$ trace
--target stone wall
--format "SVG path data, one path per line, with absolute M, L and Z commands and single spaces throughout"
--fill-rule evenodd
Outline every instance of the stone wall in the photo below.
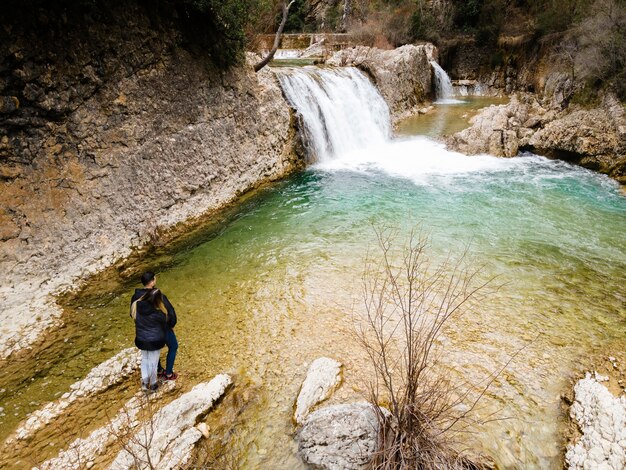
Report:
M 283 176 L 301 164 L 294 152 L 290 112 L 272 72 L 267 69 L 256 75 L 248 65 L 220 72 L 202 52 L 194 52 L 183 35 L 167 18 L 157 17 L 138 3 L 132 2 L 100 13 L 76 17 L 40 11 L 27 24 L 5 20 L 0 35 L 0 259 L 0 302 L 3 306 L 0 324 L 0 358 L 32 343 L 43 328 L 51 326 L 59 312 L 48 295 L 74 286 L 76 282 L 129 254 L 132 249 L 147 242 L 158 227 L 168 227 L 221 206 L 262 183 Z

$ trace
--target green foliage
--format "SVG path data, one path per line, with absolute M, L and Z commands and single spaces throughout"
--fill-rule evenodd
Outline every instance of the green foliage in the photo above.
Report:
M 308 28 L 306 23 L 306 19 L 308 7 L 305 0 L 295 0 L 293 4 L 290 8 L 288 17 L 284 31 L 287 32 L 306 32 Z M 282 9 L 278 14 L 276 20 L 276 28 L 282 19 Z
M 556 33 L 565 31 L 571 27 L 576 22 L 582 19 L 585 15 L 589 13 L 591 2 L 590 0 L 529 0 L 530 4 L 530 9 L 533 13 L 535 17 L 537 32 L 541 35 Z
M 504 65 L 505 60 L 504 55 L 504 54 L 501 50 L 497 50 L 491 55 L 490 60 L 490 64 L 491 68 L 495 68 Z
M 440 29 L 436 19 L 430 9 L 421 9 L 417 8 L 411 16 L 411 28 L 410 32 L 413 39 L 419 39 L 431 41 L 434 41 L 438 39 Z
M 255 12 L 260 4 L 257 0 L 175 0 L 178 10 L 182 28 L 191 44 L 198 45 L 208 53 L 217 66 L 224 68 L 241 61 L 246 41 L 245 28 L 251 18 L 251 13 Z
M 455 13 L 453 18 L 453 22 L 456 27 L 462 30 L 466 30 L 470 28 L 475 28 L 478 24 L 484 1 L 482 0 L 455 0 L 454 3 L 455 9 Z

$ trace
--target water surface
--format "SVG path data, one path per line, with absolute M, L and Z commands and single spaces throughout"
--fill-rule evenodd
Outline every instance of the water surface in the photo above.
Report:
M 399 226 L 401 238 L 417 223 L 431 238 L 430 254 L 435 260 L 461 253 L 467 246 L 485 278 L 496 276 L 502 287 L 485 300 L 481 307 L 455 322 L 444 338 L 449 353 L 443 366 L 453 375 L 479 380 L 505 363 L 519 349 L 526 346 L 491 388 L 478 415 L 484 417 L 497 410 L 502 419 L 480 427 L 469 441 L 493 457 L 501 468 L 561 468 L 565 415 L 559 396 L 569 388 L 569 379 L 586 367 L 592 356 L 625 350 L 626 199 L 615 182 L 585 169 L 531 155 L 506 160 L 487 156 L 467 157 L 450 152 L 426 137 L 405 137 L 320 163 L 255 195 L 229 214 L 224 225 L 208 229 L 187 245 L 155 257 L 160 286 L 175 305 L 179 318 L 177 333 L 180 345 L 177 363 L 183 389 L 223 371 L 234 374 L 238 394 L 252 394 L 235 405 L 234 429 L 227 423 L 214 423 L 211 429 L 231 429 L 220 446 L 244 468 L 303 468 L 293 442 L 292 405 L 309 363 L 323 354 L 345 363 L 345 382 L 333 401 L 360 399 L 369 370 L 363 354 L 351 336 L 357 316 L 362 313 L 360 278 L 366 253 L 375 249 L 373 226 Z M 0 373 L 0 398 L 4 412 L 1 431 L 5 437 L 26 414 L 61 393 L 96 364 L 132 343 L 132 326 L 127 314 L 132 285 L 114 282 L 70 305 L 67 327 L 49 337 L 50 347 L 22 363 L 8 363 Z M 38 436 L 28 446 L 41 456 L 53 455 L 48 436 Z M 89 422 L 75 416 L 72 430 L 98 422 L 93 413 Z M 63 445 L 61 432 L 54 445 Z

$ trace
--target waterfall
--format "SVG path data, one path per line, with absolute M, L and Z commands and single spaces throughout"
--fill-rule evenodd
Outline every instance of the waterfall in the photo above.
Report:
M 364 74 L 354 67 L 336 68 L 300 67 L 298 68 L 284 68 L 275 70 L 285 95 L 291 106 L 296 110 L 303 125 L 306 146 L 312 161 L 328 161 L 343 154 L 385 142 L 391 135 L 390 113 L 386 103 L 378 91 Z
M 435 74 L 435 83 L 436 95 L 438 100 L 448 100 L 453 98 L 454 94 L 453 87 L 450 79 L 448 75 L 445 71 L 436 61 L 432 60 L 430 63 L 434 70 Z

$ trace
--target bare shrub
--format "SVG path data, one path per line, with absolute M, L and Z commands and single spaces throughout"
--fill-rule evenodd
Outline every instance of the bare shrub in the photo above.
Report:
M 579 75 L 583 80 L 610 83 L 615 87 L 621 99 L 626 99 L 626 11 L 623 0 L 597 0 L 594 4 L 592 10 L 593 14 L 583 20 L 577 30 L 581 49 L 576 58 L 576 68 Z
M 397 262 L 394 242 L 398 232 L 388 229 L 375 229 L 381 258 L 368 256 L 363 281 L 365 315 L 357 336 L 365 350 L 374 369 L 374 379 L 369 389 L 371 404 L 388 406 L 390 414 L 386 414 L 376 405 L 380 425 L 379 448 L 373 462 L 373 468 L 380 469 L 412 468 L 417 469 L 477 468 L 453 449 L 458 433 L 465 432 L 477 423 L 472 418 L 472 412 L 489 386 L 502 371 L 491 374 L 479 384 L 454 384 L 439 364 L 443 350 L 438 341 L 447 324 L 471 309 L 495 288 L 492 281 L 481 281 L 478 269 L 468 268 L 469 262 L 466 252 L 456 262 L 449 258 L 436 265 L 427 256 L 428 238 L 413 230 L 406 246 L 399 253 Z

